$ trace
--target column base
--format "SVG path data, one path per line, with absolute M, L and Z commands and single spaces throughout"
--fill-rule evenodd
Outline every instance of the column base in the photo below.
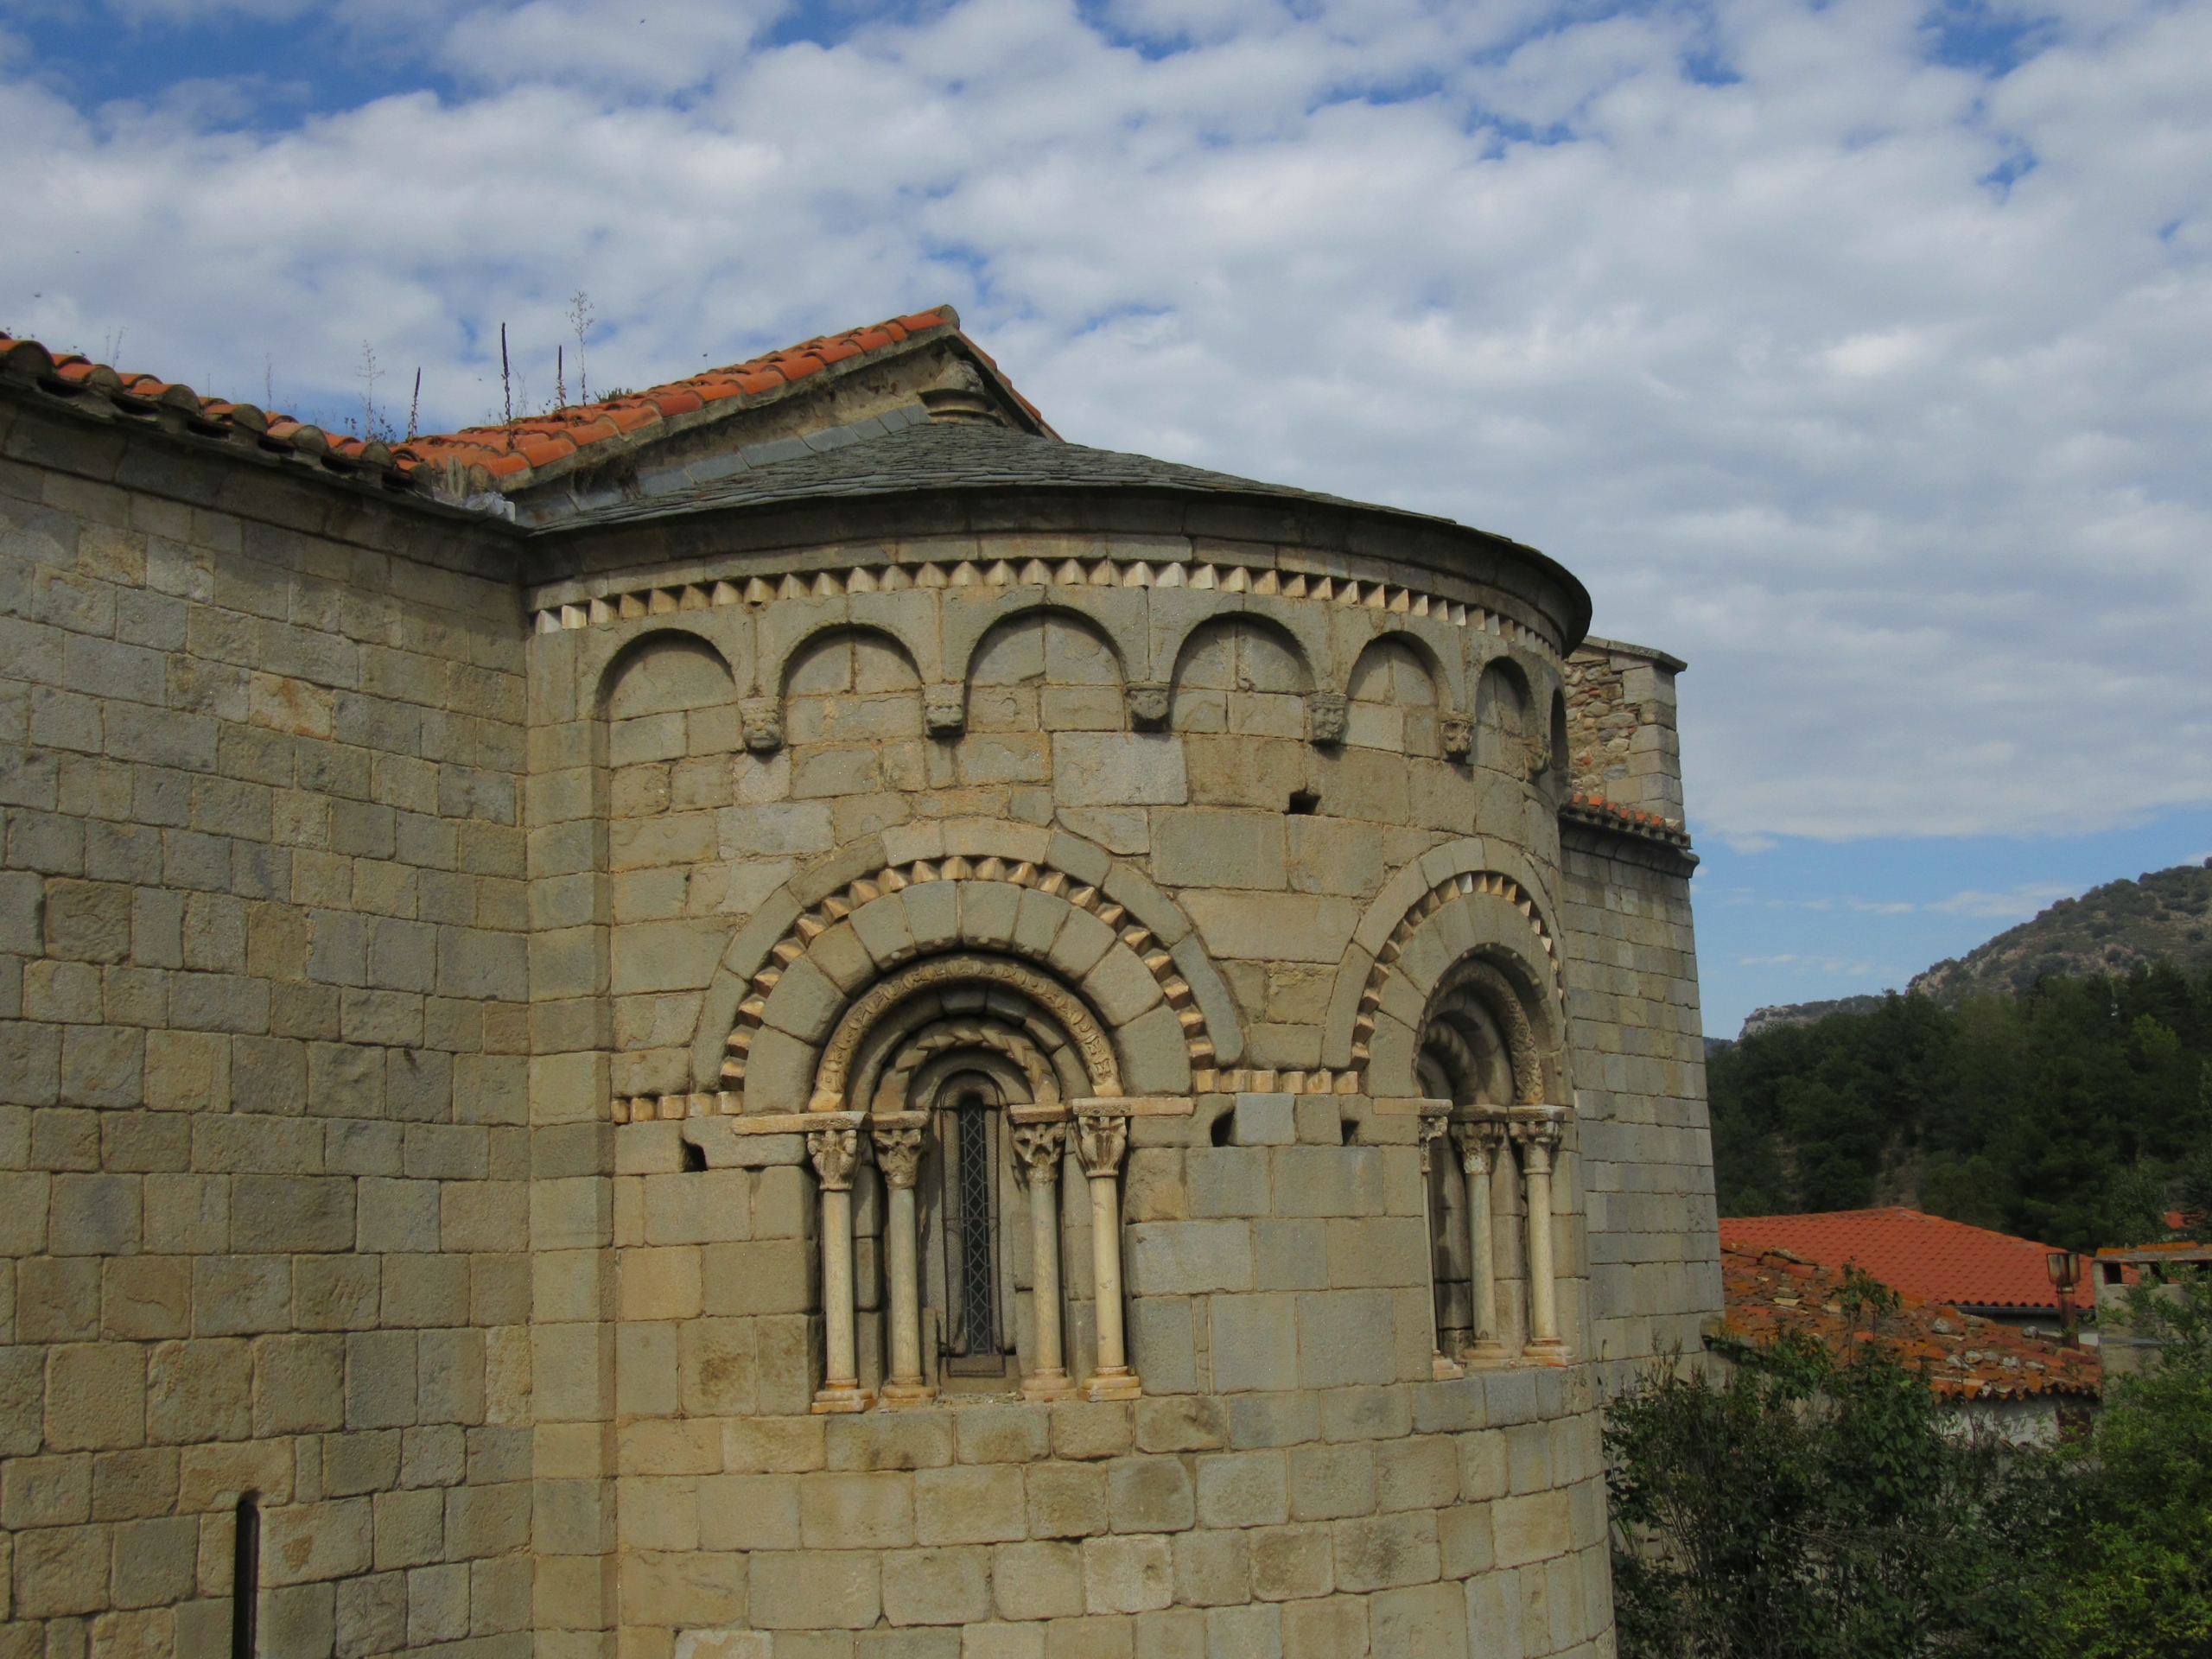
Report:
M 1515 1360 L 1515 1355 L 1502 1344 L 1494 1340 L 1473 1343 L 1462 1352 L 1461 1359 L 1464 1369 L 1469 1370 L 1497 1369 L 1510 1365 Z
M 1432 1379 L 1438 1381 L 1456 1380 L 1466 1376 L 1465 1367 L 1457 1361 L 1440 1352 L 1432 1354 Z
M 872 1395 L 855 1382 L 828 1386 L 817 1391 L 810 1406 L 811 1413 L 817 1414 L 836 1414 L 858 1413 L 866 1410 L 872 1401 Z
M 1141 1377 L 1124 1366 L 1095 1373 L 1082 1384 L 1078 1392 L 1081 1398 L 1092 1402 L 1114 1402 L 1136 1399 L 1141 1396 Z
M 928 1404 L 935 1400 L 939 1390 L 921 1382 L 909 1382 L 893 1378 L 883 1385 L 875 1399 L 879 1408 L 893 1408 Z
M 1077 1398 L 1078 1391 L 1077 1386 L 1063 1370 L 1027 1376 L 1022 1380 L 1021 1392 L 1024 1398 L 1030 1401 L 1046 1402 Z
M 1570 1363 L 1570 1355 L 1563 1338 L 1535 1338 L 1524 1345 L 1521 1357 L 1523 1363 L 1565 1366 Z

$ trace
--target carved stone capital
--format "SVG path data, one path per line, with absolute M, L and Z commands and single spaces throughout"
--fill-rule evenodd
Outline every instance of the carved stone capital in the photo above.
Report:
M 806 1131 L 807 1149 L 823 1191 L 849 1191 L 859 1163 L 859 1131 L 864 1117 L 861 1113 L 821 1113 L 822 1125 Z
M 1463 1172 L 1469 1175 L 1488 1174 L 1508 1138 L 1507 1123 L 1494 1117 L 1459 1117 L 1452 1123 L 1452 1133 L 1459 1153 Z
M 1348 699 L 1344 694 L 1332 691 L 1314 691 L 1306 696 L 1309 741 L 1319 745 L 1336 745 L 1344 741 L 1348 730 Z
M 924 713 L 925 731 L 932 737 L 949 738 L 959 736 L 965 728 L 965 685 L 961 683 L 932 683 L 924 687 Z
M 740 709 L 741 728 L 746 748 L 752 753 L 764 754 L 772 753 L 784 745 L 784 730 L 780 700 L 774 697 L 748 697 L 741 700 Z
M 1031 1124 L 1015 1123 L 1012 1128 L 1012 1144 L 1020 1178 L 1028 1185 L 1051 1185 L 1056 1184 L 1067 1144 L 1067 1123 L 1064 1120 Z
M 926 1113 L 875 1114 L 869 1122 L 875 1161 L 887 1184 L 895 1189 L 911 1188 L 916 1184 L 928 1116 Z
M 1133 727 L 1139 731 L 1165 730 L 1169 722 L 1172 711 L 1172 687 L 1165 683 L 1138 682 L 1129 683 L 1126 689 L 1127 705 Z
M 1424 1102 L 1419 1115 L 1419 1140 L 1420 1167 L 1425 1175 L 1430 1171 L 1433 1147 L 1446 1136 L 1449 1130 L 1449 1102 Z
M 1548 1171 L 1552 1155 L 1560 1143 L 1565 1125 L 1564 1116 L 1546 1112 L 1541 1114 L 1516 1115 L 1510 1123 L 1510 1132 L 1515 1143 L 1523 1148 L 1533 1169 Z
M 1074 1116 L 1076 1147 L 1086 1173 L 1092 1179 L 1116 1174 L 1128 1147 L 1129 1110 L 1125 1103 L 1085 1101 L 1076 1105 Z

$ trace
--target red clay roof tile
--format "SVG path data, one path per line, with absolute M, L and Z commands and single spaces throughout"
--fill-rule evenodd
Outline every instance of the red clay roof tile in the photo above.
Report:
M 1908 1294 L 1970 1306 L 2056 1309 L 2056 1297 L 2049 1278 L 2046 1245 L 1900 1207 L 1827 1213 L 1726 1219 L 1719 1224 L 1723 1241 L 1784 1248 L 1797 1256 L 1837 1269 L 1850 1262 Z
M 600 443 L 728 398 L 773 394 L 838 362 L 901 343 L 925 329 L 957 329 L 957 315 L 946 306 L 805 342 L 644 391 L 503 424 L 414 437 L 395 446 L 338 439 L 314 426 L 226 400 L 200 397 L 189 388 L 135 372 L 122 375 L 78 353 L 53 354 L 39 343 L 0 334 L 0 373 L 105 396 L 117 407 L 143 418 L 157 405 L 177 409 L 200 430 L 228 427 L 252 435 L 270 449 L 325 461 L 345 472 L 373 467 L 394 485 L 428 463 L 450 461 L 482 467 L 495 479 L 509 479 Z M 988 355 L 964 341 L 1026 412 L 1044 425 L 1035 406 L 1007 383 Z
M 1872 1330 L 1859 1328 L 1843 1313 L 1844 1273 L 1796 1261 L 1787 1249 L 1732 1243 L 1724 1221 L 1722 1264 L 1726 1335 L 1756 1344 L 1771 1342 L 1783 1330 L 1802 1331 L 1833 1350 L 1859 1343 L 1878 1343 L 1900 1361 L 1919 1364 L 1935 1391 L 1949 1398 L 1998 1400 L 2046 1394 L 2094 1396 L 2101 1392 L 2101 1359 L 2095 1351 L 2028 1335 L 1942 1303 L 1900 1293 L 1902 1306 Z

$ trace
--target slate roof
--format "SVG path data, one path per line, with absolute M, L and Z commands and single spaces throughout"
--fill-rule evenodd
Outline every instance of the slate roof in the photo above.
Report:
M 1994 1401 L 2050 1395 L 2094 1397 L 2101 1392 L 2101 1359 L 2095 1350 L 2031 1336 L 1945 1304 L 1903 1294 L 1903 1306 L 1870 1331 L 1862 1314 L 1855 1325 L 1842 1312 L 1843 1273 L 1799 1260 L 1794 1251 L 1729 1242 L 1725 1222 L 1722 1260 L 1725 1310 L 1724 1337 L 1756 1345 L 1770 1343 L 1783 1330 L 1802 1331 L 1835 1351 L 1853 1343 L 1876 1342 L 1901 1363 L 1922 1370 L 1936 1394 L 1959 1400 Z
M 1370 510 L 1365 504 L 1135 454 L 1094 448 L 984 423 L 920 420 L 884 432 L 884 421 L 855 439 L 836 442 L 836 433 L 785 441 L 790 446 L 823 444 L 810 453 L 752 466 L 725 479 L 582 512 L 563 522 L 563 529 L 632 522 L 680 512 L 931 491 L 1044 486 L 1122 491 L 1135 489 L 1186 494 L 1261 494 L 1296 501 Z
M 1965 1306 L 2054 1313 L 2058 1306 L 2045 1260 L 2050 1246 L 1900 1207 L 1826 1213 L 1724 1219 L 1719 1224 L 1724 1243 L 1783 1247 L 1802 1258 L 1838 1269 L 1850 1262 L 1905 1294 Z M 2079 1303 L 2089 1300 L 2086 1289 L 2076 1293 Z

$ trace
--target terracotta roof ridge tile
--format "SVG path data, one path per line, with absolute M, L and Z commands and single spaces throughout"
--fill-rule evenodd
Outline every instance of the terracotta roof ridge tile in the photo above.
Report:
M 76 398 L 92 396 L 128 417 L 181 420 L 200 435 L 236 439 L 268 452 L 320 463 L 328 469 L 375 476 L 393 487 L 408 487 L 426 467 L 446 464 L 480 468 L 495 481 L 507 480 L 588 448 L 728 399 L 777 394 L 836 365 L 939 329 L 955 334 L 1046 435 L 1052 434 L 1039 410 L 1007 382 L 992 358 L 959 331 L 958 313 L 948 304 L 814 338 L 666 384 L 503 423 L 412 436 L 394 444 L 336 433 L 245 404 L 200 395 L 188 386 L 143 372 L 119 371 L 79 353 L 54 352 L 39 341 L 0 332 L 0 378 L 35 384 L 52 395 Z

